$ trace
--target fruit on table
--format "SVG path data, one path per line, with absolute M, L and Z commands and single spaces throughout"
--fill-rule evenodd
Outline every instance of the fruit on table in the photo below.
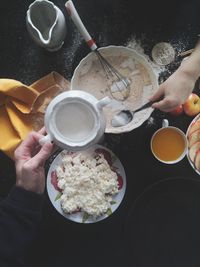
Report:
M 194 162 L 196 154 L 198 151 L 199 149 L 200 151 L 200 141 L 195 142 L 190 148 L 189 151 L 189 156 L 192 162 Z
M 200 171 L 200 150 L 198 150 L 195 157 L 194 164 L 197 170 Z
M 181 105 L 179 106 L 169 113 L 172 114 L 170 115 L 178 116 L 182 114 L 183 112 L 183 105 Z
M 200 140 L 200 129 L 199 129 L 195 131 L 190 135 L 188 137 L 188 143 L 190 149 L 191 147 L 194 143 L 195 143 Z
M 198 114 L 200 111 L 200 98 L 197 94 L 193 93 L 191 93 L 186 101 L 183 105 L 183 108 L 185 113 L 190 116 L 194 116 Z
M 196 120 L 198 121 L 193 122 L 190 127 L 188 134 L 189 137 L 194 131 L 195 131 L 199 129 L 200 131 L 200 120 Z
M 196 169 L 200 172 L 200 118 L 198 115 L 199 119 L 198 117 L 194 122 L 192 122 L 188 130 L 187 139 L 188 137 L 188 155 L 190 160 L 193 164 Z

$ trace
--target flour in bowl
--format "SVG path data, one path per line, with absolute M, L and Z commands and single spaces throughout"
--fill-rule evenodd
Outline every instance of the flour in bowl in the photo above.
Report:
M 110 46 L 105 48 L 101 48 L 100 51 L 110 64 L 120 72 L 123 76 L 131 82 L 129 86 L 130 90 L 129 96 L 124 101 L 118 101 L 124 106 L 120 109 L 128 109 L 133 110 L 138 108 L 150 100 L 148 99 L 154 94 L 158 87 L 157 78 L 151 66 L 145 58 L 133 50 L 125 47 Z M 100 62 L 95 53 L 90 53 L 87 57 L 83 59 L 75 70 L 71 83 L 73 90 L 82 90 L 88 92 L 93 95 L 98 99 L 102 99 L 103 97 L 108 96 L 113 100 L 113 86 L 110 86 Z M 108 106 L 104 108 L 106 119 L 106 132 L 115 133 L 119 133 L 133 130 L 135 128 L 139 127 L 150 115 L 153 110 L 152 108 L 147 109 L 137 113 L 131 123 L 121 127 L 113 127 L 111 122 L 114 115 L 120 111 L 118 110 L 114 110 Z

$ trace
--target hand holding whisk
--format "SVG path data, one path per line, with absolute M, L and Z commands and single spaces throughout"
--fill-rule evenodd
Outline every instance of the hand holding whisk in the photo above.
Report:
M 83 24 L 74 6 L 73 2 L 70 0 L 68 1 L 67 1 L 65 5 L 68 13 L 71 18 L 79 31 L 92 51 L 95 52 L 101 64 L 106 76 L 108 82 L 108 86 L 111 94 L 116 100 L 120 100 L 122 101 L 126 99 L 129 96 L 130 92 L 130 81 L 129 79 L 125 77 L 116 70 L 115 67 L 110 64 L 100 52 L 96 44 L 92 38 Z

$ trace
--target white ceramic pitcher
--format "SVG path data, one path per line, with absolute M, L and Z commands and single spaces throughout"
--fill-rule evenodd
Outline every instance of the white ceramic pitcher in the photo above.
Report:
M 49 104 L 45 113 L 45 117 L 44 122 L 47 135 L 40 140 L 40 144 L 43 145 L 44 143 L 53 141 L 55 143 L 60 147 L 67 150 L 77 151 L 85 149 L 92 145 L 97 143 L 103 136 L 105 131 L 106 123 L 103 111 L 103 107 L 107 105 L 111 102 L 111 99 L 108 97 L 98 100 L 92 95 L 86 92 L 78 90 L 71 90 L 66 92 L 62 93 L 54 98 Z
M 60 9 L 51 2 L 47 0 L 35 0 L 29 7 L 26 17 L 26 23 L 27 29 L 32 39 L 40 46 L 45 48 L 50 51 L 56 51 L 60 49 L 64 42 L 66 35 L 67 30 L 66 29 L 66 23 L 65 18 L 63 14 Z

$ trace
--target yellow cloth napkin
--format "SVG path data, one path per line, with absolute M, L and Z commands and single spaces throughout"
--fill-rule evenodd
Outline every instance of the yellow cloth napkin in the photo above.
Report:
M 45 109 L 50 101 L 58 94 L 65 90 L 69 90 L 71 84 L 66 79 L 56 72 L 52 72 L 29 86 L 27 86 L 18 81 L 10 79 L 0 79 L 0 149 L 10 157 L 13 158 L 14 151 L 21 141 L 25 139 L 28 133 L 33 130 L 39 130 L 44 124 L 43 122 Z

